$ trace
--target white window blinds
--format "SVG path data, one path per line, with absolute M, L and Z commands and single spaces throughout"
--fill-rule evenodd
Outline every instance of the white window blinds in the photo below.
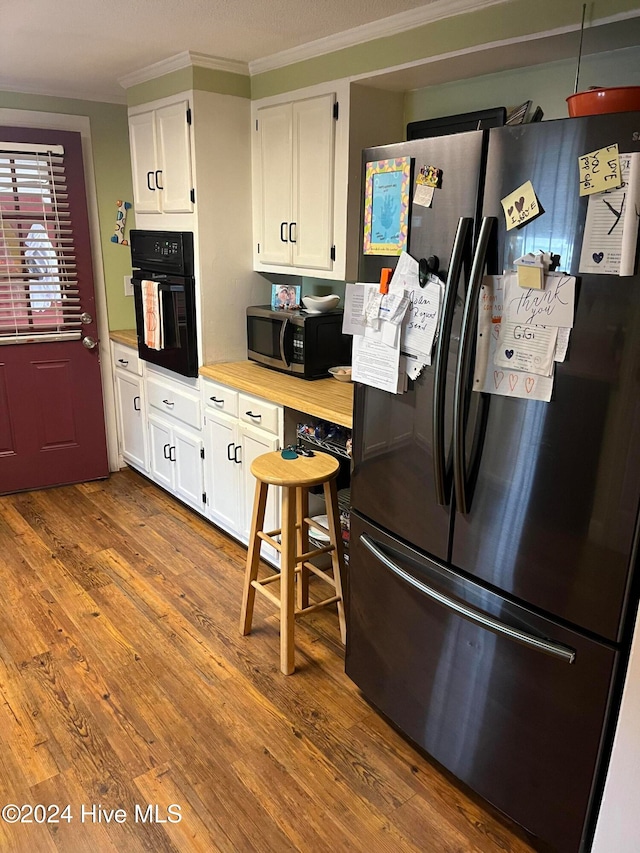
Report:
M 77 339 L 81 337 L 80 302 L 76 268 L 72 221 L 65 175 L 64 150 L 61 145 L 42 145 L 0 142 L 0 344 L 25 343 Z

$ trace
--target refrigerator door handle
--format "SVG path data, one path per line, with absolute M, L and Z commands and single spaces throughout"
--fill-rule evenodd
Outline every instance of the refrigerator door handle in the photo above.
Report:
M 465 432 L 465 418 L 466 414 L 465 397 L 466 384 L 471 365 L 471 355 L 473 350 L 472 329 L 477 316 L 478 299 L 483 277 L 487 252 L 493 230 L 497 223 L 497 217 L 483 217 L 470 276 L 470 282 L 466 298 L 461 329 L 459 357 L 456 371 L 454 397 L 453 461 L 454 482 L 457 508 L 463 515 L 469 512 L 469 502 L 466 487 Z
M 509 637 L 515 641 L 556 658 L 568 664 L 575 663 L 576 651 L 565 645 L 541 638 L 511 626 L 448 596 L 428 586 L 411 575 L 391 560 L 366 533 L 360 536 L 361 543 L 384 565 L 396 576 L 429 598 L 470 621 L 494 633 Z
M 453 244 L 447 279 L 445 287 L 444 305 L 436 347 L 434 366 L 433 409 L 433 448 L 434 482 L 437 503 L 444 507 L 449 501 L 444 441 L 445 393 L 447 357 L 458 285 L 463 263 L 470 254 L 473 219 L 469 217 L 460 217 Z

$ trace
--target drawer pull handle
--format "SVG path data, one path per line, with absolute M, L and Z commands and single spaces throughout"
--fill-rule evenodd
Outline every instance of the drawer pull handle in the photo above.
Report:
M 150 191 L 155 191 L 156 187 L 151 185 L 151 176 L 153 175 L 153 171 L 149 171 L 148 173 L 147 171 L 147 186 Z
M 215 397 L 216 396 L 212 396 L 211 398 L 210 396 L 210 400 L 216 404 L 224 404 L 224 399 L 220 399 Z
M 242 460 L 238 458 L 238 451 L 240 451 L 242 446 L 238 445 L 235 447 L 234 454 L 234 459 L 233 461 L 237 464 L 241 464 Z
M 235 447 L 234 442 L 232 442 L 228 444 L 227 451 L 228 460 L 232 462 L 234 461 L 234 454 L 231 453 L 231 448 Z
M 140 396 L 136 395 L 133 399 L 133 407 L 135 411 L 141 411 L 140 403 L 141 399 Z
M 119 357 L 118 362 L 126 367 L 129 363 L 129 362 L 127 359 L 120 358 Z
M 163 454 L 165 459 L 170 459 L 170 445 L 168 442 L 166 445 L 165 443 L 163 450 Z
M 245 414 L 249 417 L 256 420 L 261 420 L 262 415 L 260 414 L 255 414 L 251 411 L 247 411 Z
M 173 462 L 176 462 L 176 458 L 175 453 L 176 449 L 175 446 L 170 446 L 169 453 L 169 460 Z
M 170 401 L 166 399 L 165 398 L 162 402 L 167 406 L 171 408 L 173 408 L 175 404 L 175 402 L 174 401 Z

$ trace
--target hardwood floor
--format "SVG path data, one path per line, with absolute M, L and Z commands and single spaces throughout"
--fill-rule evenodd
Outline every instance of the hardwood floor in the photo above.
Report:
M 241 637 L 238 628 L 245 550 L 133 471 L 122 471 L 106 481 L 0 497 L 0 804 L 37 806 L 71 807 L 55 823 L 41 824 L 43 808 L 21 814 L 33 822 L 11 823 L 11 808 L 0 821 L 0 849 L 11 853 L 140 851 L 194 853 L 365 851 L 369 853 L 531 853 L 524 836 L 456 787 L 447 775 L 419 754 L 368 705 L 344 673 L 336 612 L 326 609 L 299 621 L 296 633 L 296 674 L 287 678 L 279 672 L 278 621 L 267 601 L 257 600 L 252 635 Z

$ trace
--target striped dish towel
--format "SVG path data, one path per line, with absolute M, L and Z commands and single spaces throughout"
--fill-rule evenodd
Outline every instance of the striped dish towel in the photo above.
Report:
M 162 308 L 162 304 L 159 296 L 158 283 L 150 280 L 142 280 L 142 301 L 144 328 L 144 336 L 145 344 L 149 349 L 160 350 L 164 349 Z

